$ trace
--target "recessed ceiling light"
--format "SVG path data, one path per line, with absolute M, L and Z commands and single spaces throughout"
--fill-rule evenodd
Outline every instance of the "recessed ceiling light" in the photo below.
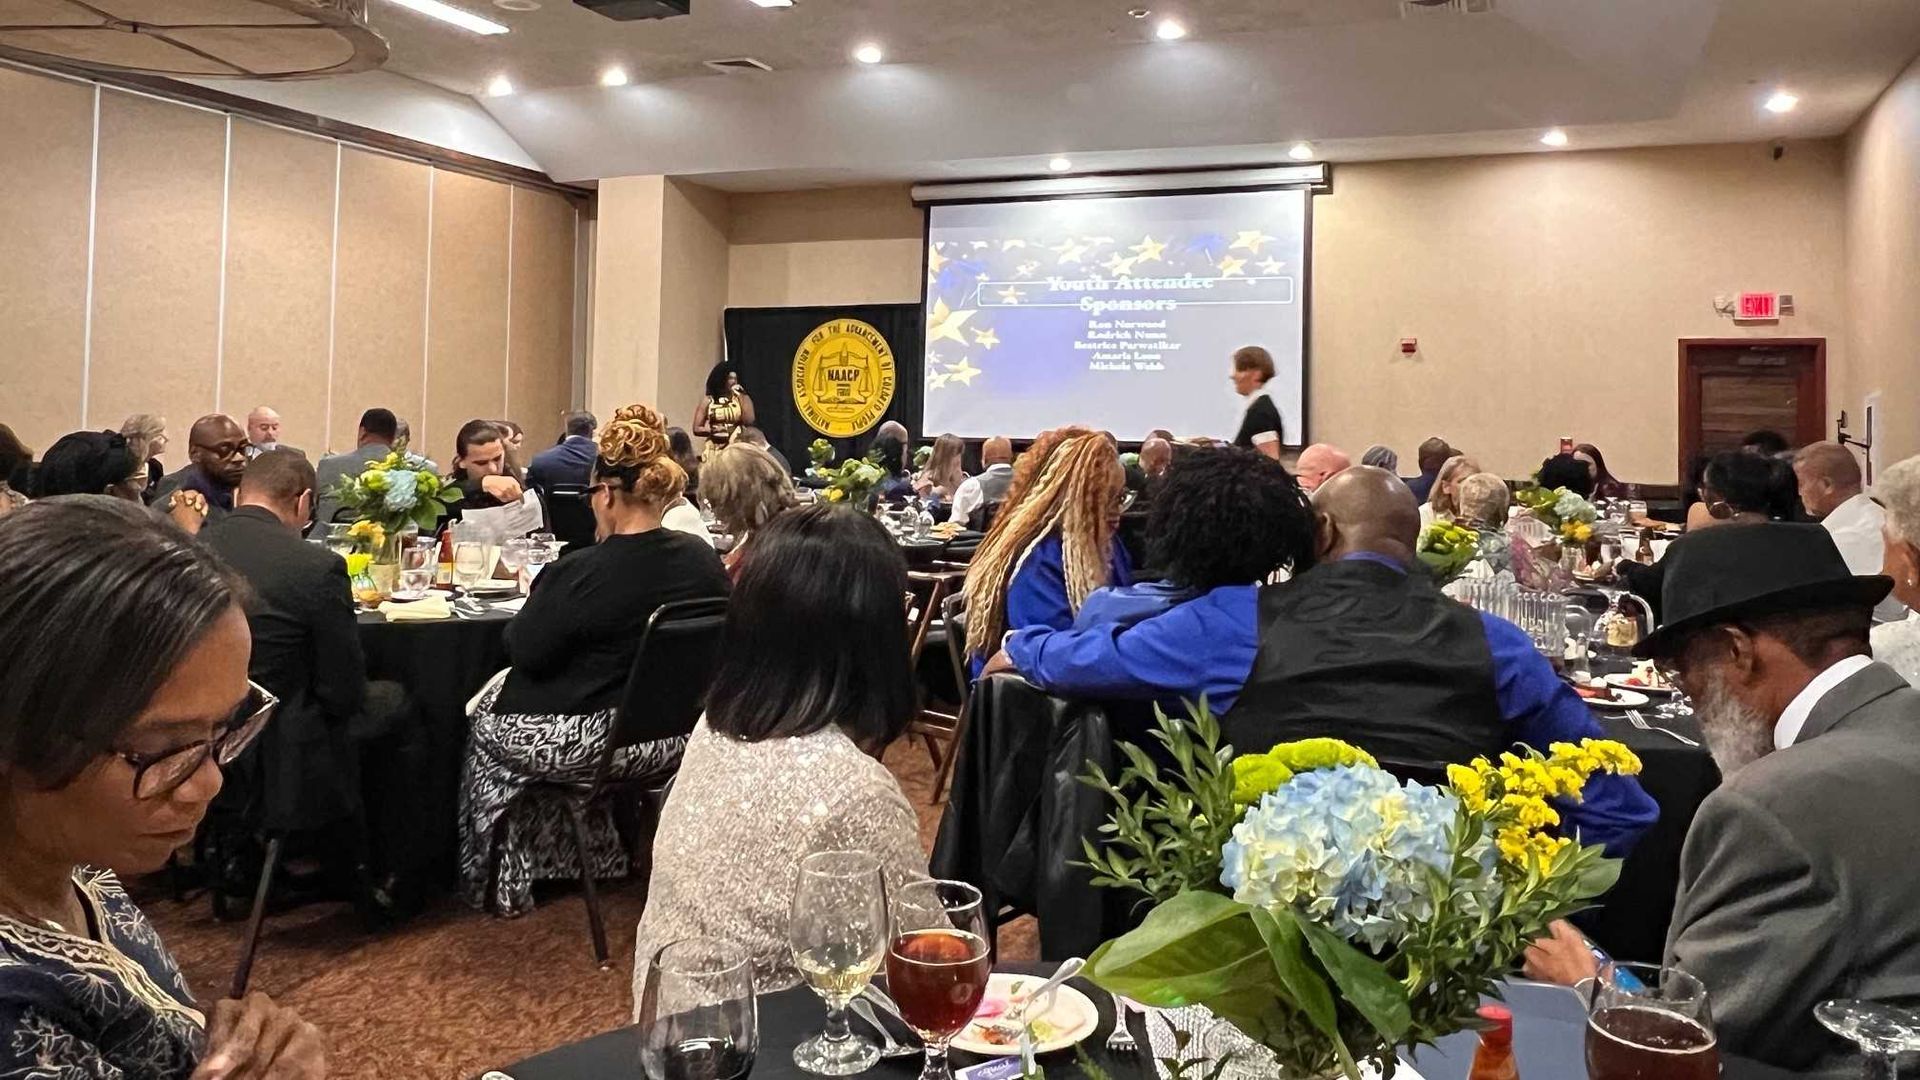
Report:
M 436 0 L 390 0 L 397 5 L 477 34 L 490 35 L 508 33 L 509 28 L 461 8 Z
M 1150 9 L 1143 7 L 1136 7 L 1127 12 L 1128 16 L 1135 19 L 1146 19 L 1151 13 Z
M 1544 145 L 1557 148 L 1566 146 L 1569 141 L 1567 134 L 1561 129 L 1555 128 L 1549 130 L 1541 136 L 1539 141 Z
M 600 84 L 607 87 L 615 87 L 627 85 L 630 80 L 628 73 L 622 66 L 612 66 L 603 71 L 600 77 Z
M 763 8 L 785 8 L 793 6 L 794 0 L 751 0 L 752 3 Z
M 513 83 L 502 73 L 493 77 L 486 86 L 486 94 L 491 97 L 498 97 L 510 95 L 514 92 Z
M 867 43 L 858 47 L 853 54 L 855 59 L 864 64 L 876 64 L 884 60 L 884 52 L 878 44 L 872 43 Z
M 503 10 L 522 13 L 539 10 L 542 5 L 541 0 L 493 0 L 494 6 Z
M 1168 18 L 1160 21 L 1155 28 L 1156 37 L 1164 41 L 1178 40 L 1187 36 L 1188 30 L 1182 23 L 1175 19 Z
M 1289 149 L 1288 155 L 1292 160 L 1303 161 L 1311 160 L 1315 154 L 1313 147 L 1308 142 L 1298 142 Z
M 1055 156 L 1048 161 L 1048 168 L 1054 172 L 1065 172 L 1072 170 L 1072 163 L 1070 159 L 1064 156 Z
M 1783 114 L 1794 110 L 1799 102 L 1799 97 L 1785 90 L 1777 90 L 1766 100 L 1763 107 L 1768 111 L 1777 114 Z

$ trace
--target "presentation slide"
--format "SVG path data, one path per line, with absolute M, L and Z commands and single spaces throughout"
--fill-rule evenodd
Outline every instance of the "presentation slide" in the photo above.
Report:
M 1132 442 L 1158 427 L 1182 436 L 1233 437 L 1246 404 L 1230 384 L 1231 354 L 1241 346 L 1262 345 L 1274 356 L 1276 373 L 1267 388 L 1283 419 L 1287 443 L 1298 444 L 1302 429 L 1306 190 L 1269 191 L 932 206 L 927 257 L 925 434 L 1026 437 L 1067 422 L 1082 422 Z

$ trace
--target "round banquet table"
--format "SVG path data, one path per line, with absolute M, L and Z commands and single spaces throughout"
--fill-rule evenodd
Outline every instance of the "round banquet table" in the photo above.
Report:
M 1501 991 L 1515 1015 L 1515 1054 L 1521 1076 L 1543 1080 L 1577 1080 L 1585 1075 L 1583 1006 L 1570 989 L 1513 981 Z M 643 1077 L 638 1062 L 638 1029 L 630 1026 L 532 1057 L 488 1075 L 491 1080 L 598 1080 L 609 1077 Z M 825 1010 L 811 990 L 801 987 L 759 997 L 759 1049 L 752 1072 L 753 1080 L 805 1080 L 812 1076 L 793 1065 L 792 1048 L 821 1029 Z M 1081 1045 L 1091 1059 L 1115 1080 L 1150 1080 L 1156 1076 L 1143 1017 L 1132 1015 L 1128 1024 L 1142 1050 L 1132 1055 L 1113 1055 L 1103 1046 L 1114 1019 L 1109 996 L 1083 980 L 1072 981 L 1100 1010 L 1099 1026 Z M 1445 1038 L 1406 1059 L 1423 1080 L 1466 1080 L 1478 1036 L 1465 1031 Z M 1722 1080 L 1785 1080 L 1795 1074 L 1735 1058 L 1723 1058 Z M 880 1080 L 910 1080 L 918 1074 L 922 1059 L 917 1055 L 885 1059 L 863 1075 Z M 1079 1080 L 1086 1075 L 1070 1050 L 1038 1059 L 1050 1080 Z M 957 1069 L 982 1059 L 955 1050 L 952 1065 Z M 1052 969 L 1014 966 L 1002 969 L 1037 974 Z M 854 1030 L 872 1037 L 864 1023 L 855 1021 Z M 1412 1075 L 1404 1066 L 1397 1076 L 1406 1080 Z
M 406 753 L 364 755 L 362 787 L 372 821 L 412 821 L 420 824 L 411 832 L 373 837 L 381 862 L 432 892 L 451 886 L 457 878 L 457 818 L 459 785 L 469 727 L 464 705 L 492 676 L 507 665 L 503 630 L 513 616 L 504 612 L 435 621 L 388 622 L 375 611 L 359 615 L 359 634 L 370 679 L 390 680 L 404 685 L 415 703 L 420 732 L 395 741 Z

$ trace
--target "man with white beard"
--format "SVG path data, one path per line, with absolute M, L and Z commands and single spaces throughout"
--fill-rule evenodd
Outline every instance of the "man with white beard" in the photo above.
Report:
M 1654 660 L 1692 700 L 1724 783 L 1703 802 L 1685 840 L 1667 958 L 1706 984 L 1722 1051 L 1794 1070 L 1835 1068 L 1855 1051 L 1814 1021 L 1813 1007 L 1831 998 L 1910 1003 L 1920 995 L 1920 875 L 1914 867 L 1920 833 L 1920 693 L 1869 654 L 1872 611 L 1892 586 L 1885 575 L 1853 575 L 1826 530 L 1814 525 L 1756 524 L 1705 531 L 1672 549 L 1663 588 L 1664 624 L 1635 650 Z M 1535 945 L 1527 969 L 1534 976 L 1568 983 L 1594 974 L 1595 962 L 1574 930 L 1557 925 L 1554 936 Z

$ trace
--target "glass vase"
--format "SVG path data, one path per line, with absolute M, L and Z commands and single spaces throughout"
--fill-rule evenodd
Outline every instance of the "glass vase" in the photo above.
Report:
M 395 529 L 386 533 L 380 543 L 369 548 L 372 559 L 367 575 L 381 599 L 389 598 L 397 590 L 400 571 L 400 552 L 406 536 Z

